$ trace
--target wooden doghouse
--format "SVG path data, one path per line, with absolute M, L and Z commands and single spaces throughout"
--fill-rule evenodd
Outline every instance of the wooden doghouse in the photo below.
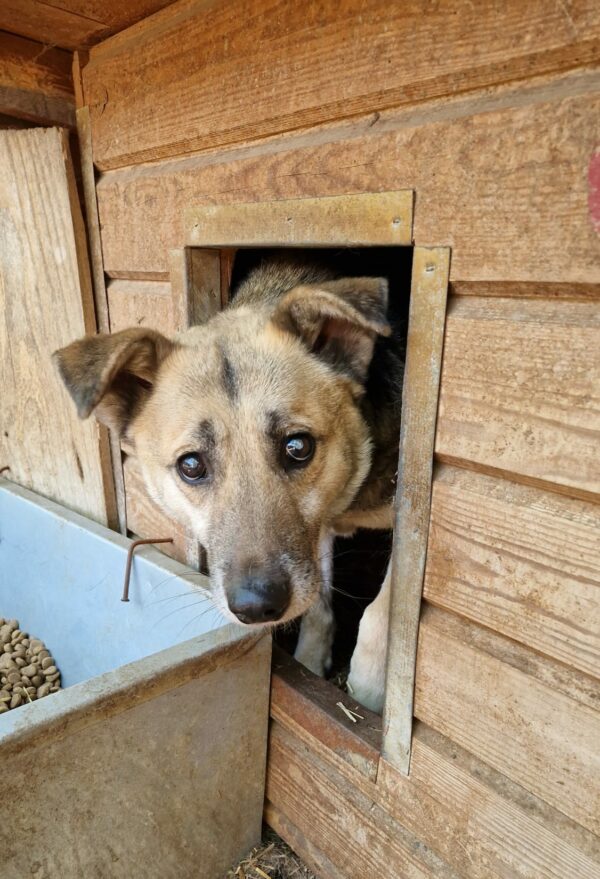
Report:
M 97 325 L 104 331 L 139 324 L 175 331 L 209 316 L 226 302 L 233 257 L 240 246 L 414 246 L 387 697 L 383 720 L 367 713 L 354 724 L 335 704 L 346 698 L 278 652 L 274 664 L 265 816 L 268 822 L 312 865 L 319 877 L 476 877 L 480 879 L 596 879 L 600 874 L 600 360 L 600 11 L 596 3 L 559 0 L 389 3 L 382 0 L 346 0 L 342 4 L 222 0 L 139 0 L 124 14 L 113 0 L 101 6 L 56 0 L 54 6 L 11 0 L 0 9 L 0 93 L 2 124 L 18 126 L 21 120 L 70 126 L 78 135 Z M 101 437 L 96 492 L 95 514 L 143 537 L 175 536 L 174 555 L 197 567 L 199 548 L 160 514 L 145 494 L 133 459 L 123 459 L 117 444 Z M 82 510 L 81 497 L 63 497 L 58 483 L 40 488 Z M 29 485 L 34 461 L 15 478 Z

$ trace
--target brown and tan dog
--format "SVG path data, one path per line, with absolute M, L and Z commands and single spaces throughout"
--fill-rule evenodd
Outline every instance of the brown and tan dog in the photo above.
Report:
M 120 434 L 127 447 L 137 456 L 150 495 L 161 508 L 192 531 L 206 550 L 214 599 L 223 614 L 243 625 L 270 626 L 304 615 L 296 655 L 308 667 L 322 675 L 329 665 L 333 630 L 330 589 L 333 535 L 363 527 L 390 528 L 398 448 L 402 362 L 396 347 L 385 339 L 392 333 L 387 318 L 387 282 L 380 278 L 335 278 L 327 268 L 278 259 L 251 271 L 226 311 L 170 341 L 158 332 L 141 328 L 82 338 L 55 354 L 61 375 L 83 419 L 91 414 Z M 378 711 L 382 708 L 390 578 L 364 614 L 348 681 L 358 701 Z

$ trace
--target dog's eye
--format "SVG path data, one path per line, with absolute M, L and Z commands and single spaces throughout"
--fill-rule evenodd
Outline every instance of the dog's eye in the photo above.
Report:
M 209 474 L 206 459 L 202 454 L 194 452 L 188 452 L 178 458 L 176 467 L 179 474 L 184 481 L 190 484 L 197 484 L 206 481 Z
M 315 448 L 315 440 L 309 433 L 300 433 L 289 436 L 284 440 L 284 462 L 287 467 L 301 466 L 306 464 L 310 461 L 314 454 Z

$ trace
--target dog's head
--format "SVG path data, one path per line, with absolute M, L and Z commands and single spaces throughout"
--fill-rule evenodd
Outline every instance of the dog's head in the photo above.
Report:
M 352 278 L 295 287 L 279 299 L 232 307 L 171 341 L 153 330 L 139 328 L 81 339 L 55 353 L 60 373 L 83 419 L 92 413 L 122 437 L 125 447 L 138 458 L 150 496 L 164 510 L 191 530 L 206 550 L 215 601 L 226 614 L 246 624 L 269 624 L 294 618 L 309 608 L 320 590 L 319 543 L 324 531 L 349 508 L 368 472 L 371 458 L 370 436 L 359 406 L 377 335 L 390 333 L 386 318 L 387 284 L 379 278 Z

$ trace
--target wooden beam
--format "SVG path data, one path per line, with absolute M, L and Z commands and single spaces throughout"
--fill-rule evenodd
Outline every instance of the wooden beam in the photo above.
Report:
M 0 30 L 0 113 L 40 124 L 75 128 L 75 101 L 73 84 L 71 76 L 71 54 Z
M 168 4 L 174 0 L 127 0 L 126 4 L 118 0 L 55 0 L 51 3 L 40 0 L 4 0 L 0 6 L 0 28 L 49 45 L 71 50 L 83 49 L 97 43 L 111 34 L 129 26 Z
M 417 637 L 428 534 L 434 443 L 450 259 L 449 249 L 416 247 L 414 251 L 402 409 L 396 514 L 392 558 L 392 584 L 384 720 L 383 755 L 402 772 L 409 772 Z

